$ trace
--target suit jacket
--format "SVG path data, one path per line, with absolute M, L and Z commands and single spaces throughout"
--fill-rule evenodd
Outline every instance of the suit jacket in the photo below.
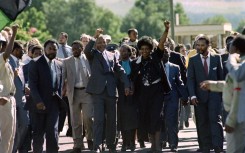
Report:
M 169 63 L 170 62 L 179 66 L 180 68 L 181 77 L 184 84 L 186 85 L 187 79 L 187 71 L 186 66 L 185 68 L 186 62 L 184 56 L 179 53 L 172 51 L 170 53 Z
M 25 84 L 24 80 L 24 76 L 19 76 L 24 74 L 19 74 L 19 75 L 14 77 L 14 83 L 16 88 L 16 92 L 14 96 L 16 100 L 16 103 L 17 107 L 21 105 L 20 104 L 23 102 L 26 102 L 24 91 Z M 13 58 L 10 55 L 9 60 L 9 64 L 10 64 L 13 71 L 15 71 L 17 67 L 17 66 Z M 18 68 L 23 70 L 21 65 L 20 67 Z
M 110 52 L 105 50 L 106 53 L 108 57 L 111 72 L 109 73 L 105 73 L 103 65 L 103 61 L 104 59 L 100 52 L 94 49 L 93 50 L 94 43 L 95 45 L 95 40 L 90 40 L 85 49 L 84 52 L 91 65 L 91 76 L 88 83 L 86 91 L 89 93 L 94 94 L 101 94 L 104 90 L 106 87 L 109 96 L 118 96 L 118 92 L 116 87 L 117 83 L 116 76 L 119 76 L 120 80 L 124 83 L 125 87 L 125 88 L 130 86 L 129 81 L 126 75 L 124 70 L 118 62 L 115 57 L 113 53 Z
M 200 88 L 200 84 L 202 81 L 209 80 L 215 80 L 213 81 L 219 80 L 223 80 L 223 67 L 221 61 L 221 57 L 212 53 L 210 53 L 210 61 L 209 72 L 208 76 L 206 76 L 204 68 L 200 54 L 198 54 L 190 58 L 188 69 L 188 79 L 187 81 L 188 89 L 190 96 L 190 97 L 195 96 L 196 96 L 198 101 L 201 102 L 205 103 L 206 102 L 210 99 L 208 98 L 216 98 L 216 100 L 221 100 L 221 96 L 220 93 L 215 93 L 207 91 L 205 91 Z
M 55 98 L 52 94 L 57 93 L 60 97 L 61 92 L 62 72 L 62 64 L 59 60 L 53 59 L 55 64 L 56 78 L 56 85 L 55 89 L 53 89 L 51 75 L 48 64 L 43 54 L 38 60 L 29 66 L 29 85 L 31 92 L 31 96 L 33 99 L 34 107 L 38 102 L 43 102 L 45 104 L 46 110 L 44 111 L 39 111 L 42 112 L 51 112 L 53 108 L 54 109 L 58 109 L 56 108 L 59 107 L 59 99 Z
M 180 97 L 181 98 L 184 100 L 188 100 L 188 93 L 186 88 L 181 78 L 180 71 L 180 69 L 178 65 L 174 64 L 169 62 L 169 74 L 168 78 L 172 88 L 172 91 L 170 92 L 172 100 L 173 99 L 176 99 L 178 102 Z
M 70 103 L 73 103 L 73 97 L 76 78 L 76 71 L 74 55 L 63 60 L 63 71 L 62 76 L 63 82 L 67 81 L 66 82 L 67 95 Z M 86 67 L 87 71 L 87 74 L 88 78 L 87 78 L 88 80 L 91 74 L 90 66 L 88 61 L 84 54 L 82 54 L 81 57 L 85 62 Z M 86 86 L 85 88 L 87 88 Z

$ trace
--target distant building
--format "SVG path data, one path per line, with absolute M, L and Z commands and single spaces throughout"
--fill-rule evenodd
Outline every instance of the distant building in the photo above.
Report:
M 184 26 L 178 25 L 180 26 L 175 26 L 175 41 L 179 43 L 183 43 L 184 44 L 189 43 L 193 44 L 195 36 L 199 34 L 204 34 L 210 37 L 211 39 L 212 47 L 217 48 L 223 48 L 225 45 L 225 39 L 232 31 L 232 27 L 231 23 L 223 23 L 225 24 L 217 25 L 188 25 Z

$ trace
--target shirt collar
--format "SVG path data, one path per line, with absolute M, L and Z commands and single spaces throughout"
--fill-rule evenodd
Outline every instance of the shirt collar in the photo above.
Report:
M 18 60 L 16 56 L 15 58 L 15 56 L 11 54 L 11 56 L 16 63 L 20 61 Z
M 45 53 L 44 56 L 48 64 L 50 62 L 50 58 L 49 60 L 48 57 L 46 57 Z M 51 60 L 51 64 L 52 62 L 53 64 L 53 60 Z
M 210 52 L 209 50 L 207 57 L 208 58 L 210 58 Z M 204 57 L 201 53 L 200 56 L 202 59 Z

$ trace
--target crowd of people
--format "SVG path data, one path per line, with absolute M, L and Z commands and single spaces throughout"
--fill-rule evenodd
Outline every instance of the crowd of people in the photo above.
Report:
M 59 148 L 58 141 L 59 135 L 63 128 L 67 117 L 68 119 L 68 129 L 65 135 L 73 138 L 74 146 L 71 153 L 81 153 L 85 148 L 97 153 L 108 149 L 110 153 L 117 153 L 118 138 L 122 138 L 121 151 L 134 151 L 136 147 L 136 139 L 139 143 L 141 148 L 145 148 L 145 142 L 151 142 L 150 153 L 158 153 L 168 146 L 170 152 L 178 152 L 178 132 L 185 127 L 189 128 L 190 107 L 194 106 L 194 119 L 197 131 L 199 148 L 197 152 L 209 153 L 212 149 L 216 153 L 224 152 L 224 136 L 223 127 L 226 132 L 227 153 L 245 153 L 245 111 L 244 94 L 245 70 L 244 66 L 245 48 L 245 37 L 239 34 L 227 36 L 226 41 L 225 52 L 221 54 L 219 50 L 211 47 L 209 38 L 202 34 L 196 36 L 192 49 L 191 45 L 177 44 L 168 36 L 170 21 L 164 21 L 162 37 L 158 41 L 149 36 L 143 36 L 138 39 L 138 30 L 133 28 L 128 30 L 128 37 L 122 38 L 119 44 L 112 44 L 111 36 L 103 34 L 102 28 L 96 29 L 94 36 L 82 34 L 79 40 L 73 41 L 70 47 L 68 43 L 68 34 L 64 32 L 59 33 L 58 40 L 50 39 L 42 44 L 36 38 L 24 43 L 20 40 L 15 40 L 18 30 L 18 26 L 6 27 L 0 32 L 0 153 L 28 153 L 31 149 L 35 153 L 42 153 L 45 140 L 46 140 L 46 153 L 58 153 Z M 86 138 L 88 149 L 84 144 Z

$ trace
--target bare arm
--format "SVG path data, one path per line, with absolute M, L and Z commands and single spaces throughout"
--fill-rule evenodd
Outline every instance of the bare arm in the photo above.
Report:
M 8 42 L 7 47 L 4 53 L 3 52 L 3 57 L 6 62 L 6 59 L 8 59 L 13 49 L 13 47 L 15 39 L 17 32 L 17 30 L 19 26 L 18 25 L 14 25 L 13 27 L 12 25 L 13 34 L 11 38 L 10 39 L 9 44 Z

